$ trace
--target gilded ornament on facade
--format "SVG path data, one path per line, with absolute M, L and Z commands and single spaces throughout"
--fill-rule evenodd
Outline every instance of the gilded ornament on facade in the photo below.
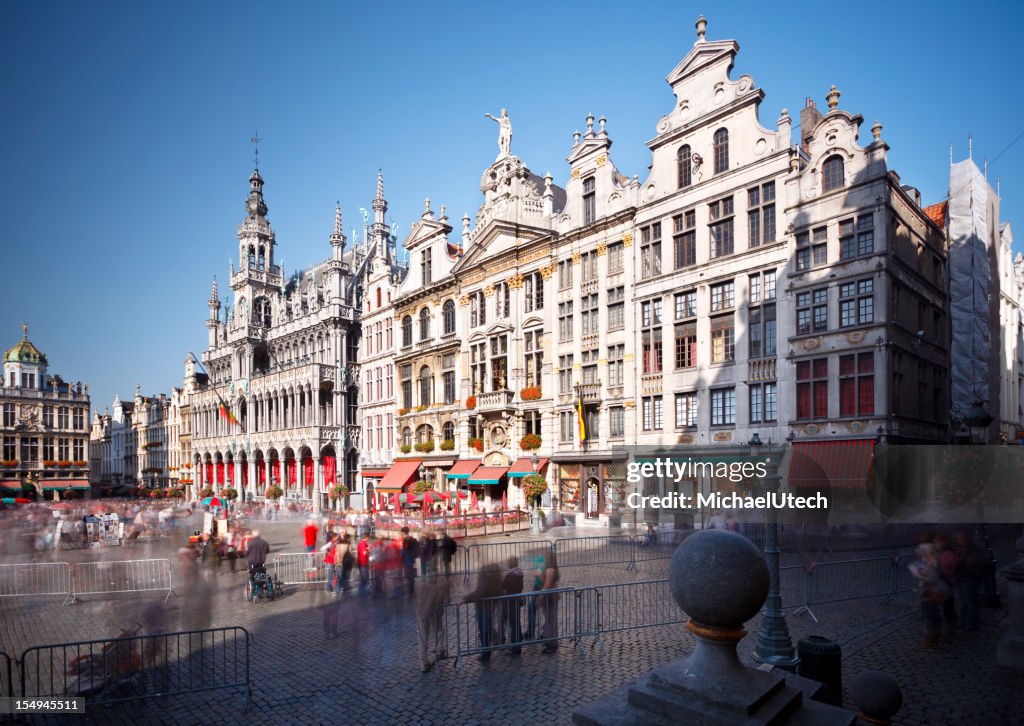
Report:
M 820 432 L 820 427 L 816 424 L 811 423 L 804 426 L 804 430 L 805 434 L 811 436 L 816 435 Z
M 623 406 L 626 408 L 635 408 L 636 404 L 634 400 L 628 400 L 623 402 Z
M 602 241 L 597 246 L 597 252 L 598 256 L 605 256 L 607 252 L 607 243 Z
M 732 432 L 726 431 L 722 431 L 720 432 L 716 432 L 713 437 L 713 440 L 717 442 L 728 442 L 732 440 L 733 436 Z
M 485 297 L 492 297 L 494 294 L 495 288 L 494 284 L 489 284 L 483 288 L 483 292 Z
M 549 280 L 553 275 L 557 266 L 554 262 L 552 264 L 545 267 L 541 267 L 540 270 L 543 280 Z
M 683 434 L 678 437 L 678 443 L 683 444 L 693 444 L 694 440 L 693 436 L 689 434 Z
M 520 289 L 523 285 L 523 277 L 521 274 L 517 273 L 510 277 L 508 281 L 508 285 L 510 289 Z
M 572 261 L 574 265 L 580 264 L 581 260 L 581 253 L 577 251 L 572 253 Z
M 458 300 L 460 307 L 465 307 L 469 305 L 469 295 L 461 295 Z
M 624 248 L 631 248 L 633 241 L 633 237 L 632 233 L 626 233 L 623 237 L 623 244 Z
M 596 163 L 597 167 L 603 167 L 607 161 L 607 157 L 606 155 L 602 155 L 597 158 Z
M 849 423 L 848 426 L 849 430 L 853 433 L 860 433 L 864 430 L 865 426 L 865 422 L 858 420 Z
M 580 172 L 578 168 L 574 168 L 572 171 L 571 176 L 572 179 L 578 179 L 580 175 Z
M 847 341 L 854 344 L 859 343 L 865 338 L 866 332 L 862 330 L 848 332 L 846 336 Z
M 821 345 L 822 341 L 820 337 L 809 339 L 803 342 L 803 346 L 806 351 L 816 350 Z

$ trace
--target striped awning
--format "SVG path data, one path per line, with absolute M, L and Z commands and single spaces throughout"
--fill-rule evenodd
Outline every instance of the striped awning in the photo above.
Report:
M 410 460 L 404 460 L 395 462 L 387 472 L 383 479 L 377 486 L 377 491 L 390 490 L 400 491 L 416 477 L 421 463 L 421 459 L 414 459 Z
M 482 461 L 478 459 L 459 459 L 446 474 L 447 479 L 468 479 L 477 469 L 481 465 Z
M 69 488 L 80 489 L 87 489 L 91 487 L 87 479 L 45 479 L 41 481 L 44 489 L 65 489 Z
M 520 457 L 508 471 L 509 478 L 518 478 L 525 477 L 534 473 L 532 459 L 527 457 Z M 538 457 L 537 473 L 542 473 L 545 469 L 548 463 L 548 458 Z
M 501 477 L 505 475 L 509 467 L 480 467 L 471 475 L 468 481 L 468 485 L 493 485 L 498 484 Z
M 867 486 L 873 454 L 874 439 L 794 443 L 790 465 L 788 482 L 791 487 L 812 488 L 822 491 L 832 489 L 862 489 Z

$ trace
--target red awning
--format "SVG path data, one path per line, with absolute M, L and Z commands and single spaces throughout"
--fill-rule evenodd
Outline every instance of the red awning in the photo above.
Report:
M 0 488 L 9 489 L 15 489 L 20 491 L 22 487 L 21 481 L 16 479 L 14 480 L 0 480 Z
M 381 478 L 387 475 L 388 469 L 367 469 L 360 472 L 361 476 L 365 478 Z
M 43 479 L 42 484 L 46 487 L 57 487 L 81 489 L 86 489 L 90 488 L 89 480 L 77 479 L 70 480 L 66 479 Z
M 509 467 L 480 467 L 469 477 L 468 485 L 493 485 L 498 484 L 501 477 L 505 475 Z
M 508 471 L 508 477 L 525 477 L 534 473 L 534 469 L 532 459 L 527 457 L 520 457 Z M 538 457 L 537 473 L 543 472 L 548 463 L 548 458 Z
M 820 490 L 826 490 L 834 488 L 844 489 L 862 489 L 867 485 L 872 459 L 874 440 L 870 439 L 794 443 L 789 473 L 789 483 L 790 487 L 814 488 Z
M 400 491 L 416 477 L 422 461 L 418 459 L 397 461 L 393 464 L 376 488 L 377 491 L 390 490 Z
M 476 459 L 459 459 L 446 474 L 447 479 L 468 479 L 476 470 L 483 461 Z

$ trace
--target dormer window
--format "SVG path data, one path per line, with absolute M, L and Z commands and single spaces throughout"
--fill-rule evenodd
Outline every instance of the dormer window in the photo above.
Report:
M 844 163 L 842 157 L 838 155 L 834 155 L 827 158 L 824 162 L 822 179 L 823 187 L 823 193 L 844 187 L 845 183 Z
M 729 169 L 729 141 L 727 129 L 721 128 L 715 132 L 713 139 L 714 173 L 716 174 L 723 173 Z
M 596 220 L 596 185 L 594 177 L 589 177 L 583 181 L 583 219 L 584 225 L 590 225 Z
M 688 145 L 684 145 L 677 151 L 677 172 L 678 188 L 682 189 L 691 185 L 692 181 L 691 154 L 691 147 Z

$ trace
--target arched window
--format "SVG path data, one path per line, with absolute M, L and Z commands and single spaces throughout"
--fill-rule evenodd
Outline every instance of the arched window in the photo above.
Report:
M 433 439 L 433 431 L 431 426 L 425 424 L 418 427 L 416 433 L 416 437 L 417 443 L 427 443 Z
M 455 334 L 455 304 L 453 300 L 447 300 L 443 305 L 442 311 L 443 315 L 443 335 Z
M 721 128 L 715 132 L 713 139 L 714 171 L 715 174 L 722 173 L 728 170 L 729 164 L 728 133 L 727 129 Z
M 382 303 L 382 292 L 379 286 L 376 290 L 376 303 L 378 308 L 381 307 Z
M 410 427 L 406 427 L 402 429 L 401 439 L 403 447 L 407 447 L 411 448 L 412 444 L 412 431 Z
M 428 308 L 424 307 L 419 314 L 419 334 L 420 340 L 428 340 L 430 337 L 430 314 Z
M 403 317 L 402 324 L 402 346 L 411 346 L 413 341 L 413 325 L 411 316 L 407 316 Z
M 455 437 L 455 431 L 453 422 L 448 421 L 443 424 L 442 431 L 442 441 L 453 441 Z
M 677 168 L 678 188 L 681 189 L 690 186 L 692 182 L 691 153 L 691 148 L 688 144 L 680 147 L 677 153 Z
M 257 265 L 257 269 L 261 271 L 265 270 L 265 254 L 264 247 L 261 245 L 258 249 Z
M 420 371 L 419 384 L 420 382 L 420 406 L 428 406 L 432 403 L 431 396 L 432 388 L 430 370 L 428 366 L 423 366 Z
M 842 157 L 838 155 L 833 155 L 826 159 L 823 166 L 823 192 L 828 192 L 845 186 L 844 163 Z
M 256 256 L 255 247 L 251 244 L 248 249 L 248 265 L 250 269 L 255 269 L 256 265 Z
M 253 304 L 252 321 L 254 325 L 265 327 L 270 327 L 271 323 L 271 307 L 268 299 L 263 297 L 259 297 L 254 300 Z

